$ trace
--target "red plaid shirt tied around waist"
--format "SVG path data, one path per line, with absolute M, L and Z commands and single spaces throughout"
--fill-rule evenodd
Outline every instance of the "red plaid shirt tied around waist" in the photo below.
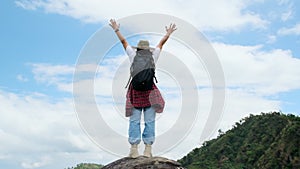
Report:
M 155 109 L 156 113 L 162 113 L 164 108 L 165 102 L 159 90 L 155 84 L 153 84 L 153 88 L 152 90 L 142 91 L 138 91 L 133 89 L 131 84 L 130 84 L 127 92 L 126 99 L 126 117 L 127 117 L 131 116 L 132 112 L 132 108 L 137 107 L 135 108 L 140 108 L 152 106 Z

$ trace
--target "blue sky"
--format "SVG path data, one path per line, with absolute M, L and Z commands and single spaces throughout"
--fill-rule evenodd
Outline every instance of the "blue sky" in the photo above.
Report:
M 36 11 L 20 10 L 21 8 L 15 5 L 14 1 L 6 1 L 1 4 L 2 12 L 1 19 L 4 23 L 1 32 L 1 46 L 3 58 L 7 58 L 2 62 L 2 67 L 1 76 L 6 78 L 1 79 L 1 87 L 9 87 L 10 90 L 20 90 L 24 92 L 34 92 L 38 87 L 40 91 L 43 87 L 33 81 L 33 78 L 30 64 L 37 63 L 62 64 L 75 64 L 77 56 L 86 41 L 99 27 L 99 25 L 88 25 L 84 24 L 79 21 L 58 15 L 54 14 L 46 14 L 41 11 Z M 20 82 L 17 78 L 18 74 L 24 76 L 30 84 Z
M 300 16 L 299 1 L 283 0 L 225 1 L 213 1 L 209 2 L 196 0 L 186 1 L 153 1 L 153 6 L 146 6 L 141 2 L 135 0 L 123 2 L 113 0 L 109 1 L 98 1 L 40 0 L 16 0 L 12 1 L 0 1 L 0 16 L 2 23 L 0 29 L 1 70 L 0 91 L 0 112 L 1 116 L 0 123 L 0 168 L 59 168 L 70 167 L 82 162 L 106 163 L 113 160 L 117 157 L 103 151 L 96 146 L 83 131 L 80 126 L 73 106 L 72 83 L 75 65 L 82 49 L 91 36 L 113 17 L 117 19 L 136 14 L 150 12 L 167 14 L 183 19 L 198 28 L 207 38 L 218 54 L 224 72 L 226 83 L 226 106 L 219 127 L 225 130 L 230 128 L 235 122 L 251 113 L 256 114 L 275 110 L 279 110 L 285 113 L 300 114 L 299 100 L 300 96 Z M 110 55 L 115 56 L 104 65 L 103 71 L 114 70 L 113 67 L 118 67 L 126 58 L 121 46 L 116 45 Z M 183 156 L 192 148 L 183 142 L 178 148 L 164 155 L 171 158 L 179 158 Z M 181 55 L 188 55 L 176 48 L 177 43 L 170 40 L 164 49 Z M 110 86 L 102 86 L 94 91 L 100 95 L 104 94 L 103 98 L 111 96 L 106 91 Z M 189 65 L 191 60 L 187 57 L 182 59 L 190 68 L 192 72 L 197 72 L 197 66 Z M 165 91 L 170 103 L 176 103 L 177 97 L 170 97 L 175 92 Z M 209 97 L 209 92 L 204 89 L 198 91 L 202 98 Z M 157 37 L 149 38 L 154 46 L 158 41 Z M 194 141 L 192 145 L 197 146 L 198 142 L 192 139 L 195 133 L 191 132 L 190 138 Z M 133 46 L 138 37 L 130 38 L 130 42 Z M 196 80 L 203 81 L 207 80 L 201 76 Z M 178 108 L 170 106 L 170 110 Z M 163 89 L 164 82 L 160 80 Z M 177 32 L 181 30 L 179 24 Z M 169 126 L 160 126 L 165 129 Z

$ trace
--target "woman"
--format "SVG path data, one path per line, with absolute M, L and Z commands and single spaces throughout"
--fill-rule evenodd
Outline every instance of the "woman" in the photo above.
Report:
M 131 145 L 129 157 L 135 158 L 139 156 L 138 149 L 138 145 L 141 141 L 141 135 L 145 145 L 145 149 L 143 155 L 148 157 L 152 157 L 152 153 L 151 146 L 154 142 L 155 138 L 155 117 L 156 113 L 162 113 L 164 106 L 164 101 L 158 89 L 155 84 L 152 85 L 152 89 L 144 91 L 140 91 L 133 89 L 131 82 L 127 91 L 126 100 L 126 117 L 130 117 L 129 130 L 129 136 L 128 140 Z M 131 46 L 128 43 L 119 30 L 120 26 L 114 19 L 110 19 L 110 25 L 115 32 L 117 36 L 121 42 L 126 52 L 129 57 L 130 63 L 132 63 L 136 54 L 138 50 L 150 50 L 149 42 L 146 40 L 140 40 L 137 46 L 137 51 Z M 152 56 L 155 63 L 158 59 L 161 50 L 163 46 L 168 39 L 171 34 L 176 30 L 176 25 L 171 23 L 169 27 L 165 26 L 166 32 L 164 37 L 160 41 L 156 47 L 152 52 Z M 142 111 L 144 114 L 145 127 L 142 135 L 140 125 Z

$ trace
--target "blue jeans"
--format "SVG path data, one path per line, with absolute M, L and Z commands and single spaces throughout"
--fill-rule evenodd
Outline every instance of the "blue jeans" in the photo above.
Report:
M 131 117 L 130 115 L 129 132 L 129 136 L 128 140 L 130 144 L 139 144 L 141 141 L 141 128 L 140 124 L 142 111 L 143 111 L 144 115 L 145 128 L 144 129 L 142 135 L 143 142 L 146 144 L 152 145 L 155 139 L 155 117 L 156 113 L 153 107 L 147 107 L 145 108 L 133 108 L 132 113 Z

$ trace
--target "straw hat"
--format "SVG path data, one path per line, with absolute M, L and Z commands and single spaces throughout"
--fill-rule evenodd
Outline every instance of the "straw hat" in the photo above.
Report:
M 137 47 L 132 47 L 136 49 L 138 48 L 141 49 L 149 49 L 151 51 L 155 49 L 149 46 L 149 41 L 145 40 L 140 40 L 137 45 Z
M 141 49 L 149 49 L 149 41 L 145 40 L 140 40 L 138 43 L 137 47 Z

